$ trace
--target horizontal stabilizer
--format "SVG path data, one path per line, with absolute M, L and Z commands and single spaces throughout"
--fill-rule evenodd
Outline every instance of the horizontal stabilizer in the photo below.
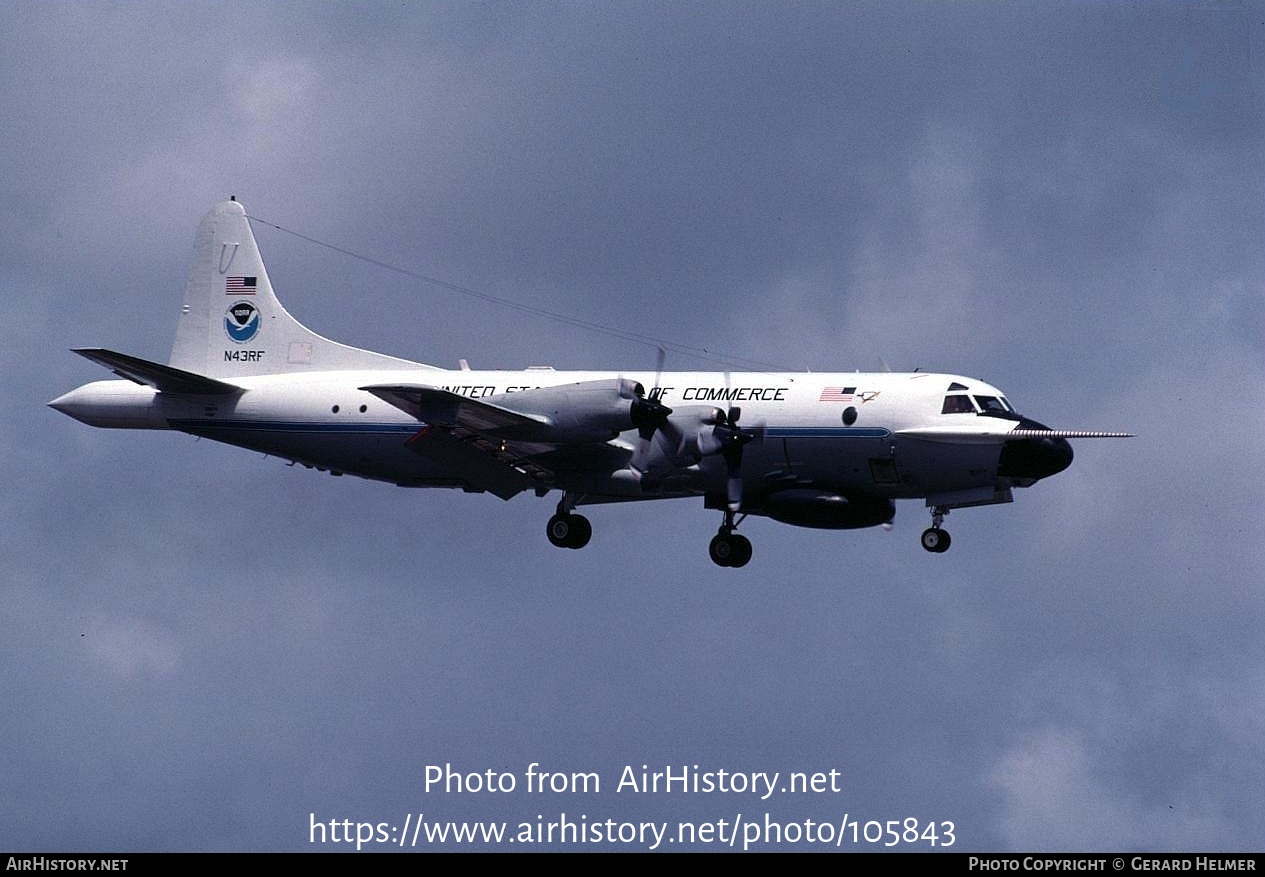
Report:
M 96 348 L 73 349 L 73 351 L 112 370 L 115 374 L 139 384 L 152 387 L 162 392 L 196 395 L 236 395 L 245 392 L 243 388 L 194 373 L 109 350 Z

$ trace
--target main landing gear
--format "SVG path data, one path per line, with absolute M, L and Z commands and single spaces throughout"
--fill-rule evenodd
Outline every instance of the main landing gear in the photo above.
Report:
M 749 539 L 735 531 L 745 515 L 737 518 L 733 511 L 726 510 L 722 524 L 708 546 L 709 557 L 718 567 L 739 568 L 748 564 L 752 557 L 753 548 Z M 588 545 L 592 535 L 592 526 L 587 518 L 573 512 L 576 498 L 565 495 L 547 524 L 546 531 L 550 543 L 559 548 L 579 549 Z M 951 545 L 950 533 L 942 528 L 943 520 L 950 510 L 944 506 L 935 506 L 932 510 L 932 525 L 921 534 L 922 548 L 933 553 L 945 553 Z
M 737 524 L 734 520 L 734 512 L 726 510 L 724 522 L 709 544 L 709 556 L 718 566 L 736 568 L 744 566 L 750 561 L 753 551 L 751 542 L 745 537 L 735 532 Z
M 951 545 L 951 538 L 949 533 L 941 527 L 944 518 L 950 510 L 944 506 L 934 506 L 932 510 L 932 527 L 925 530 L 921 536 L 921 544 L 924 549 L 933 553 L 945 553 Z
M 587 518 L 573 512 L 577 498 L 565 494 L 559 502 L 555 514 L 547 521 L 546 534 L 550 543 L 559 548 L 580 549 L 588 544 L 592 535 L 592 526 Z M 735 532 L 737 525 L 734 512 L 726 511 L 723 523 L 709 543 L 708 549 L 711 560 L 719 566 L 736 568 L 745 566 L 751 559 L 753 551 L 751 542 L 745 537 Z
M 558 504 L 556 513 L 549 519 L 546 530 L 549 541 L 556 547 L 575 549 L 583 548 L 590 541 L 592 534 L 592 526 L 587 518 L 573 512 L 574 500 L 568 501 L 569 497 L 565 494 L 563 499 Z

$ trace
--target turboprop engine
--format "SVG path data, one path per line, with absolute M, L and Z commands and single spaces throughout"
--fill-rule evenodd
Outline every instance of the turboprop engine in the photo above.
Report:
M 539 427 L 519 427 L 501 431 L 505 437 L 543 440 L 562 443 L 582 443 L 609 440 L 628 430 L 656 425 L 671 414 L 671 409 L 645 396 L 644 387 L 632 379 L 621 378 L 616 381 L 605 380 L 582 382 L 554 387 L 544 387 L 503 395 L 489 401 L 506 410 L 524 415 L 539 423 Z

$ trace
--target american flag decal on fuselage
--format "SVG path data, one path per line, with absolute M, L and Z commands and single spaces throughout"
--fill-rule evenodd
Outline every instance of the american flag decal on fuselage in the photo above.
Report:
M 253 276 L 230 276 L 226 278 L 226 295 L 254 295 L 256 292 L 257 278 Z
M 854 395 L 856 392 L 856 387 L 826 387 L 821 392 L 819 399 L 822 402 L 837 402 L 844 403 L 854 401 Z

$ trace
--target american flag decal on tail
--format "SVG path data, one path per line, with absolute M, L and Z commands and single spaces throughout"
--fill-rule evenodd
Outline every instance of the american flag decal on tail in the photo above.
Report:
M 256 293 L 257 278 L 253 276 L 230 276 L 226 278 L 226 295 L 252 295 Z

